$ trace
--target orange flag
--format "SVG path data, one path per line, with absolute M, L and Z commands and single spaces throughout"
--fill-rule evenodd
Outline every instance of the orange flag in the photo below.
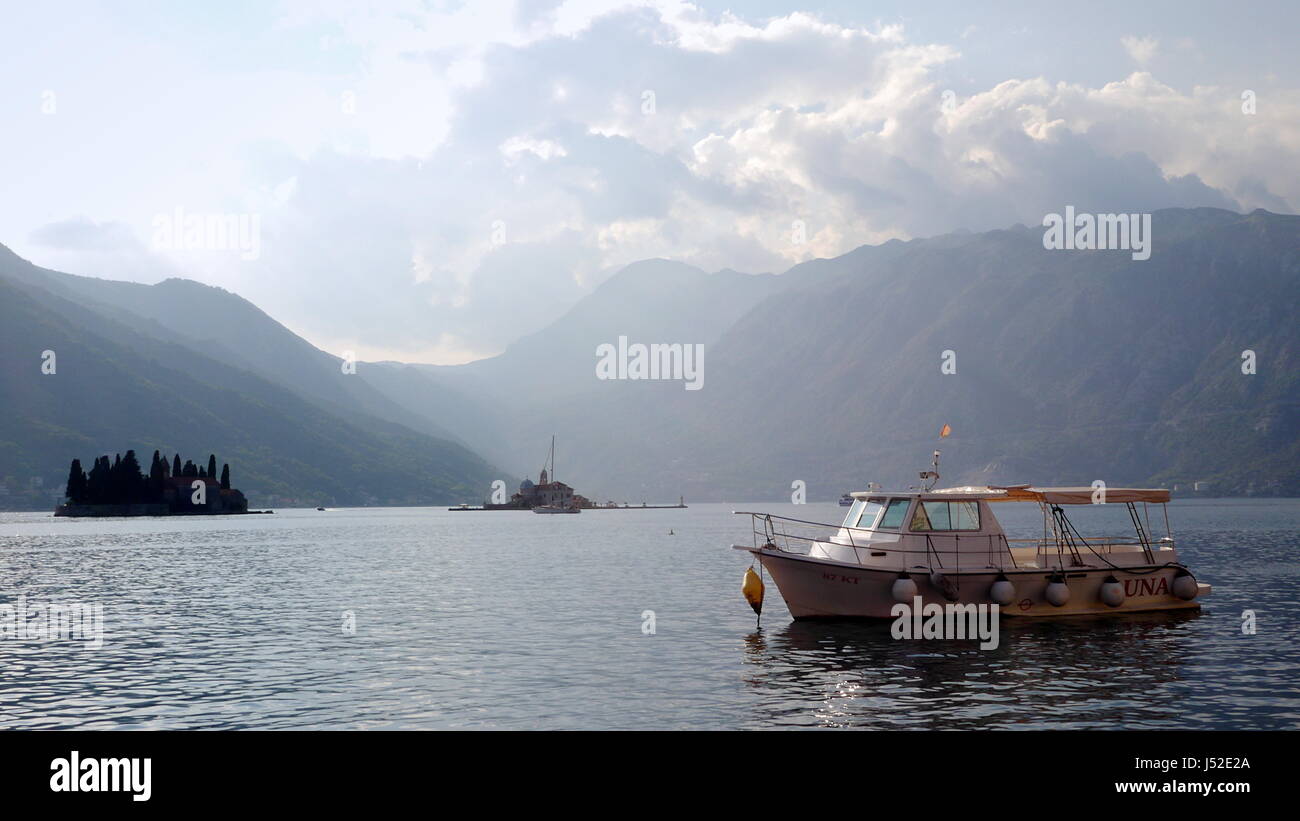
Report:
M 941 430 L 940 435 L 940 439 L 945 438 L 951 434 L 951 428 L 949 424 L 944 424 Z

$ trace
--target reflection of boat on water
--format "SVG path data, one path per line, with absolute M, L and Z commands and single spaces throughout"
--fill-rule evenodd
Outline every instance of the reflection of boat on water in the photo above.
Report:
M 573 507 L 547 506 L 539 506 L 532 509 L 534 513 L 543 514 L 576 514 L 581 512 L 581 508 Z
M 1199 608 L 1199 598 L 1211 593 L 1210 585 L 1199 582 L 1180 561 L 1168 526 L 1167 489 L 1069 487 L 1045 488 L 1018 485 L 896 491 L 870 490 L 851 494 L 854 501 L 840 527 L 752 512 L 753 545 L 732 547 L 750 552 L 773 577 L 793 618 L 891 618 L 898 603 L 912 604 L 918 596 L 924 604 L 999 604 L 1004 615 L 1045 616 L 1115 613 Z M 1134 538 L 1084 538 L 1065 514 L 1064 507 L 1099 503 L 1124 506 L 1134 530 Z M 1044 515 L 1042 538 L 1008 540 L 989 505 L 1002 502 L 1037 502 Z M 1150 508 L 1157 505 L 1164 514 L 1166 536 L 1151 539 Z M 938 451 L 934 470 L 921 475 L 938 480 Z
M 959 641 L 936 643 L 931 652 L 919 652 L 914 643 L 894 639 L 888 620 L 828 621 L 798 620 L 746 634 L 737 658 L 743 682 L 744 726 L 765 728 L 834 726 L 867 729 L 1112 729 L 1116 727 L 1181 728 L 1186 720 L 1182 712 L 1170 709 L 1171 698 L 1188 686 L 1186 675 L 1197 666 L 1197 653 L 1189 652 L 1201 630 L 1191 629 L 1202 613 L 1197 609 L 1059 619 L 1009 619 L 1001 621 L 1002 643 L 996 651 L 972 651 Z M 1089 694 L 1044 705 L 1044 692 Z M 1116 682 L 1127 680 L 1141 681 L 1141 686 L 1116 688 Z
M 850 493 L 844 493 L 840 498 L 838 504 L 842 507 L 850 507 L 853 503 L 853 499 Z

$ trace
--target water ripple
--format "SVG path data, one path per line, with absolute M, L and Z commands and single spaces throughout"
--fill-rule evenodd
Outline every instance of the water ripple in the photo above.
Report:
M 690 728 L 854 727 L 865 728 L 1300 728 L 1300 650 L 1294 601 L 1300 503 L 1291 500 L 1175 504 L 1172 513 L 1185 558 L 1216 590 L 1201 612 L 1055 621 L 1004 621 L 1000 647 L 982 652 L 971 642 L 894 642 L 886 624 L 791 623 L 774 588 L 759 631 L 738 593 L 745 557 L 726 548 L 745 535 L 744 522 L 720 504 L 665 511 L 592 511 L 577 517 L 453 513 L 427 509 L 281 511 L 274 516 L 221 519 L 55 520 L 45 514 L 0 514 L 0 602 L 98 602 L 104 609 L 105 642 L 98 650 L 65 640 L 36 644 L 0 638 L 0 727 L 117 729 Z M 839 517 L 839 510 L 809 505 L 799 518 Z M 1242 635 L 1242 610 L 1256 612 L 1258 634 Z M 655 634 L 641 631 L 646 609 L 654 612 Z M 1032 533 L 1033 522 L 1011 517 L 1006 525 Z M 343 611 L 355 613 L 355 634 L 343 631 Z

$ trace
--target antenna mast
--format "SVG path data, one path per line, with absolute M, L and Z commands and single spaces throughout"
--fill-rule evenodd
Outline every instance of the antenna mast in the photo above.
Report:
M 923 480 L 929 480 L 927 484 L 921 489 L 927 491 L 931 490 L 940 478 L 939 469 L 940 451 L 936 449 L 933 453 L 932 470 L 920 472 L 919 477 Z

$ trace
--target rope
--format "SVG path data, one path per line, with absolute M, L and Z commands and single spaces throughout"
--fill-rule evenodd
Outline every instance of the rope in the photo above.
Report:
M 1190 570 L 1180 563 L 1170 562 L 1144 570 L 1137 570 L 1116 565 L 1093 548 L 1078 532 L 1072 522 L 1058 505 L 1052 505 L 1053 518 L 1058 518 L 1063 526 L 1068 529 L 1064 535 L 1070 542 L 1072 551 L 1077 556 L 1077 551 L 1074 547 L 1074 539 L 1068 534 L 1073 534 L 1089 551 L 1113 570 L 1135 576 L 1148 575 L 1169 567 L 1178 567 L 1191 574 Z

